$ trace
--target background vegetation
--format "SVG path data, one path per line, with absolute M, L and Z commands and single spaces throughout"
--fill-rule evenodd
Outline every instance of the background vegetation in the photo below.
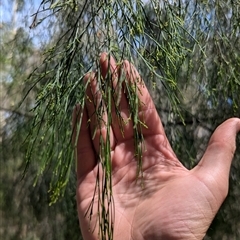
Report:
M 187 168 L 191 168 L 199 161 L 209 138 L 216 126 L 227 118 L 235 116 L 240 117 L 240 28 L 239 1 L 152 1 L 146 2 L 136 1 L 101 1 L 87 0 L 53 1 L 48 0 L 36 1 L 13 0 L 2 2 L 1 6 L 3 15 L 0 27 L 1 37 L 0 69 L 1 77 L 0 87 L 1 91 L 0 98 L 0 159 L 1 163 L 0 178 L 0 208 L 1 216 L 0 239 L 81 239 L 76 210 L 75 197 L 75 166 L 70 142 L 71 134 L 71 113 L 75 102 L 83 103 L 84 93 L 82 78 L 85 72 L 99 67 L 97 61 L 100 52 L 106 51 L 112 54 L 119 63 L 125 58 L 133 62 L 141 73 L 153 97 L 171 143 L 179 158 Z M 240 209 L 238 202 L 240 195 L 240 139 L 238 135 L 237 142 L 237 149 L 231 170 L 229 195 L 208 231 L 206 239 L 240 239 Z

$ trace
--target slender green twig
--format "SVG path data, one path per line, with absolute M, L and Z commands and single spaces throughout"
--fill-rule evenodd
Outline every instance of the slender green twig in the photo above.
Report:
M 144 148 L 144 138 L 141 130 L 148 127 L 139 117 L 138 113 L 142 103 L 138 99 L 140 79 L 134 79 L 137 84 L 131 84 L 123 74 L 120 78 L 117 87 L 113 87 L 109 65 L 106 80 L 101 78 L 98 60 L 100 52 L 104 51 L 116 58 L 118 67 L 125 58 L 139 67 L 144 69 L 144 75 L 149 77 L 152 85 L 162 86 L 171 110 L 175 116 L 184 122 L 183 110 L 179 106 L 180 101 L 183 97 L 180 92 L 185 91 L 186 85 L 190 82 L 198 87 L 207 86 L 204 94 L 209 98 L 213 98 L 216 104 L 220 97 L 213 93 L 212 88 L 222 89 L 209 73 L 207 62 L 208 53 L 207 46 L 204 41 L 211 38 L 211 34 L 206 31 L 195 31 L 194 21 L 197 20 L 197 11 L 201 12 L 204 5 L 196 3 L 193 7 L 181 0 L 177 4 L 170 1 L 151 1 L 146 7 L 141 0 L 129 1 L 112 0 L 108 1 L 62 1 L 56 1 L 49 5 L 49 0 L 43 0 L 34 18 L 34 27 L 38 22 L 38 16 L 46 11 L 45 22 L 48 16 L 54 16 L 52 25 L 55 39 L 47 48 L 42 66 L 35 70 L 28 81 L 31 85 L 27 94 L 36 88 L 37 94 L 36 102 L 32 110 L 35 115 L 32 124 L 32 129 L 28 137 L 27 167 L 30 162 L 31 157 L 41 143 L 47 142 L 47 146 L 39 156 L 40 160 L 39 175 L 43 174 L 46 168 L 51 165 L 54 169 L 50 189 L 52 202 L 56 201 L 58 197 L 62 196 L 70 173 L 73 155 L 70 148 L 71 144 L 68 139 L 72 139 L 72 132 L 69 125 L 72 108 L 78 101 L 83 108 L 85 97 L 86 85 L 83 81 L 84 74 L 95 69 L 102 98 L 99 104 L 95 104 L 96 128 L 92 135 L 94 139 L 97 130 L 103 125 L 106 129 L 106 137 L 100 136 L 99 169 L 104 175 L 98 174 L 92 200 L 86 213 L 91 221 L 95 210 L 93 206 L 94 199 L 98 197 L 98 224 L 100 239 L 113 239 L 114 205 L 112 187 L 112 175 L 110 135 L 112 120 L 112 109 L 115 109 L 120 130 L 124 137 L 124 124 L 119 107 L 122 84 L 126 89 L 130 113 L 129 119 L 133 122 L 133 134 L 137 166 L 136 179 L 143 179 L 142 166 L 142 159 Z M 237 105 L 233 88 L 239 84 L 238 62 L 237 60 L 228 69 L 227 83 L 228 91 L 224 95 L 232 97 L 235 109 Z M 233 52 L 233 47 L 224 35 L 219 33 L 221 37 L 214 44 L 219 53 L 214 57 L 221 59 L 220 66 L 226 66 L 232 61 L 230 57 L 223 54 L 222 47 L 227 47 Z M 196 71 L 202 74 L 192 82 L 193 61 L 197 62 L 201 56 L 204 60 L 197 67 Z M 223 71 L 217 71 L 218 76 L 223 76 Z M 204 22 L 204 26 L 206 30 L 208 25 Z M 188 20 L 192 24 L 186 24 Z M 106 117 L 107 121 L 103 117 L 103 113 Z M 220 41 L 226 43 L 221 45 Z M 80 126 L 76 125 L 78 131 Z M 144 182 L 141 183 L 144 188 Z M 180 79 L 176 78 L 181 75 Z

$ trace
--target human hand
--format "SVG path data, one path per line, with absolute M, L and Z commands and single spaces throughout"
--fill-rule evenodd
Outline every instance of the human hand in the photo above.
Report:
M 225 198 L 228 192 L 228 181 L 231 162 L 236 148 L 235 143 L 236 134 L 240 131 L 240 119 L 232 118 L 226 121 L 216 129 L 210 140 L 206 151 L 198 165 L 191 170 L 186 169 L 176 157 L 167 139 L 160 119 L 148 91 L 143 82 L 139 81 L 140 77 L 136 69 L 128 61 L 124 61 L 121 67 L 121 71 L 125 71 L 127 77 L 126 81 L 136 82 L 138 86 L 138 96 L 140 101 L 139 112 L 139 118 L 146 124 L 147 128 L 141 128 L 144 136 L 144 149 L 142 157 L 143 163 L 142 167 L 144 187 L 143 189 L 137 180 L 137 163 L 135 157 L 133 130 L 133 124 L 129 117 L 129 109 L 127 97 L 122 90 L 119 106 L 122 118 L 127 120 L 124 125 L 124 136 L 120 130 L 118 124 L 116 113 L 113 108 L 110 142 L 111 140 L 112 182 L 115 214 L 114 223 L 114 240 L 173 239 L 202 239 Z M 97 210 L 97 193 L 95 196 L 93 217 L 91 223 L 85 215 L 90 203 L 93 199 L 97 173 L 98 169 L 99 135 L 106 136 L 106 128 L 103 123 L 102 128 L 97 130 L 93 136 L 96 127 L 95 104 L 101 96 L 99 91 L 94 73 L 90 73 L 85 76 L 85 82 L 89 79 L 90 83 L 86 91 L 86 102 L 83 111 L 82 122 L 75 151 L 77 160 L 77 202 L 80 225 L 84 239 L 98 239 Z M 119 76 L 119 69 L 112 57 L 109 63 L 107 55 L 103 53 L 100 58 L 101 73 L 103 78 L 106 76 L 109 64 L 112 74 L 113 86 L 116 86 Z M 73 126 L 78 120 L 79 105 L 73 112 Z M 108 117 L 104 116 L 106 122 Z

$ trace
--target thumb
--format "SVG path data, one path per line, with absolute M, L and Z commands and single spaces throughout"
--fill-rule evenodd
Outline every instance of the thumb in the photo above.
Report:
M 207 149 L 205 153 L 197 166 L 193 170 L 198 177 L 202 178 L 206 181 L 217 182 L 218 186 L 223 187 L 224 194 L 227 194 L 228 188 L 228 181 L 230 168 L 231 164 L 236 148 L 236 136 L 240 129 L 240 118 L 232 118 L 227 120 L 219 126 L 217 128 L 210 139 Z

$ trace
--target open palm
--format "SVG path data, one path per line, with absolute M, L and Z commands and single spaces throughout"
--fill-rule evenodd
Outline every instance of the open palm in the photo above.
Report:
M 110 138 L 111 142 L 112 179 L 115 214 L 114 215 L 114 240 L 167 239 L 202 239 L 228 192 L 228 181 L 230 165 L 235 149 L 235 140 L 237 132 L 240 131 L 240 119 L 234 118 L 228 120 L 218 127 L 212 136 L 204 156 L 196 167 L 191 170 L 186 169 L 176 157 L 168 141 L 153 102 L 136 69 L 128 61 L 124 61 L 121 67 L 117 67 L 113 58 L 108 58 L 107 54 L 103 53 L 100 58 L 101 71 L 102 79 L 106 77 L 109 67 L 112 74 L 113 86 L 119 96 L 119 108 L 123 123 L 123 134 L 119 127 L 119 119 L 114 108 L 112 110 L 112 121 Z M 90 81 L 86 91 L 86 103 L 84 109 L 80 110 L 83 114 L 81 126 L 76 145 L 77 173 L 78 180 L 77 187 L 77 200 L 80 225 L 84 239 L 98 239 L 97 208 L 97 196 L 95 196 L 93 216 L 91 222 L 85 214 L 94 195 L 96 180 L 99 168 L 97 158 L 99 151 L 100 135 L 106 138 L 106 125 L 103 123 L 101 128 L 96 129 L 96 119 L 95 112 L 102 95 L 98 89 L 95 73 L 87 73 L 84 81 Z M 142 158 L 143 162 L 142 169 L 142 179 L 136 180 L 137 168 L 133 132 L 133 125 L 130 116 L 128 100 L 123 87 L 119 89 L 119 79 L 123 74 L 129 82 L 137 85 L 139 101 L 139 118 L 148 127 L 143 127 L 144 144 Z M 78 121 L 79 106 L 76 106 L 73 116 L 73 126 Z M 103 122 L 108 122 L 107 116 L 103 113 Z

